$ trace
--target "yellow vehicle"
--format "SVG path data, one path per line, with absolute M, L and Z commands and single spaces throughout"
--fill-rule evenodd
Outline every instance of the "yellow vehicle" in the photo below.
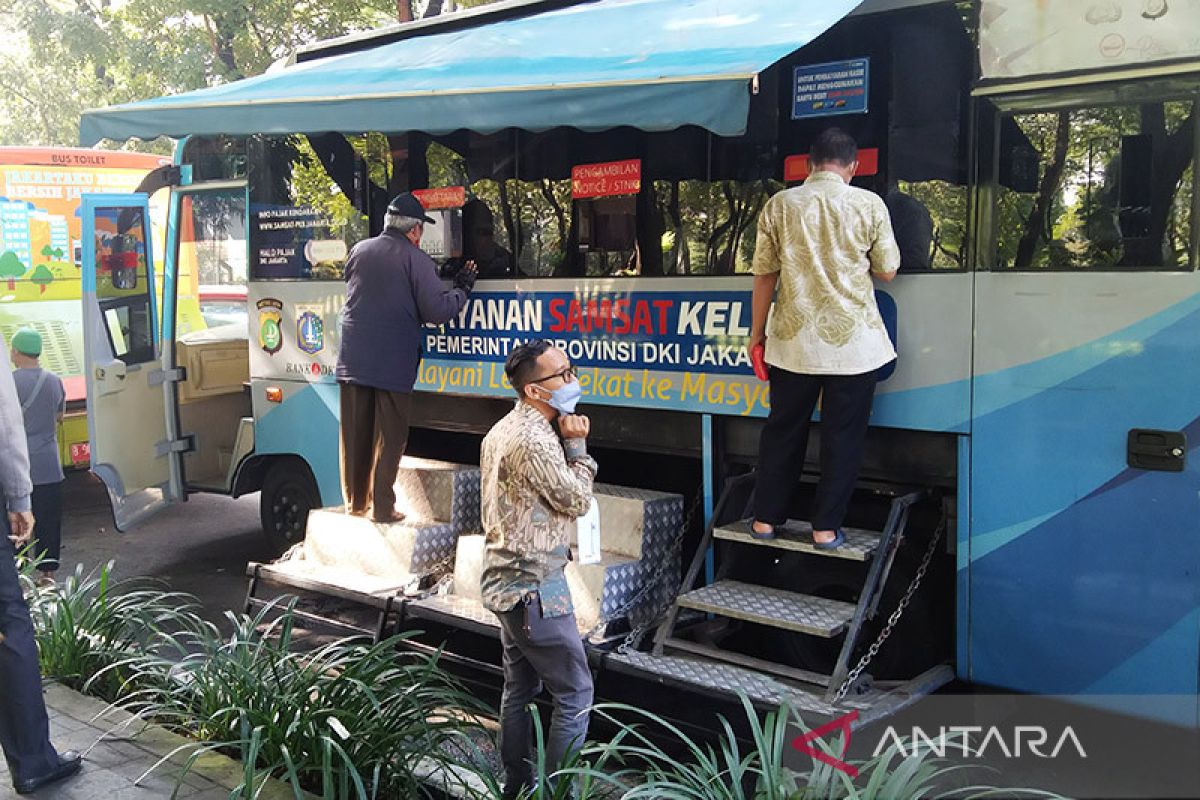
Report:
M 86 414 L 86 388 L 82 342 L 79 198 L 84 194 L 137 191 L 153 170 L 170 167 L 171 159 L 149 154 L 74 148 L 30 148 L 0 147 L 0 330 L 6 347 L 15 331 L 26 325 L 40 332 L 45 343 L 41 363 L 64 379 L 68 408 L 60 431 L 61 459 L 65 467 L 87 467 L 90 458 Z M 197 275 L 181 276 L 181 295 L 188 298 L 180 304 L 189 328 L 205 328 L 197 302 Z M 151 199 L 155 250 L 161 252 L 166 218 L 165 197 Z

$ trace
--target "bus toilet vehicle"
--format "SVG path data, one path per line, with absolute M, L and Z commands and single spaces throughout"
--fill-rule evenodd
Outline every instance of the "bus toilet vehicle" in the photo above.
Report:
M 123 528 L 190 491 L 261 492 L 264 526 L 280 545 L 304 542 L 303 557 L 251 568 L 251 602 L 272 581 L 355 601 L 375 610 L 374 634 L 411 624 L 494 637 L 495 623 L 478 603 L 478 439 L 512 404 L 501 365 L 513 342 L 541 336 L 557 341 L 579 368 L 601 464 L 601 562 L 573 565 L 572 590 L 598 669 L 719 697 L 742 691 L 764 707 L 786 700 L 816 720 L 857 712 L 856 725 L 879 719 L 953 679 L 1125 708 L 1185 727 L 1200 727 L 1195 438 L 1197 333 L 1195 111 L 1200 52 L 1171 32 L 1195 27 L 1191 6 L 1170 26 L 1126 18 L 1122 42 L 1166 36 L 1157 47 L 1117 48 L 1102 25 L 1080 25 L 1066 4 L 983 0 L 978 19 L 938 0 L 765 0 L 738 14 L 715 2 L 528 0 L 315 44 L 296 53 L 291 66 L 225 86 L 86 113 L 83 140 L 180 137 L 160 309 L 149 262 L 137 288 L 108 286 L 95 275 L 114 233 L 128 234 L 145 215 L 145 198 L 94 195 L 85 206 L 85 296 L 94 455 Z M 831 123 L 847 129 L 862 147 L 858 183 L 884 194 L 896 221 L 928 218 L 928 235 L 879 299 L 901 357 L 880 382 L 846 549 L 815 553 L 798 521 L 791 535 L 766 544 L 745 535 L 759 431 L 770 402 L 746 355 L 755 215 L 767 196 L 805 177 L 810 139 Z M 459 319 L 428 331 L 413 409 L 413 444 L 398 487 L 411 523 L 381 529 L 338 512 L 336 359 L 342 264 L 350 245 L 378 231 L 388 197 L 416 189 L 440 223 L 422 244 L 449 277 L 466 258 L 481 265 L 477 289 Z M 247 331 L 177 342 L 174 271 L 188 257 L 187 222 L 243 242 L 249 267 Z M 799 521 L 818 466 L 812 449 L 796 496 Z M 447 654 L 484 671 L 497 668 L 483 650 Z M 1165 693 L 1191 701 L 1143 706 L 1137 699 Z
M 5 344 L 19 328 L 29 326 L 40 332 L 44 345 L 42 365 L 63 379 L 68 405 L 59 431 L 62 465 L 67 468 L 86 468 L 91 458 L 87 430 L 81 305 L 81 233 L 80 198 L 84 193 L 141 191 L 157 171 L 170 168 L 170 159 L 151 154 L 61 147 L 0 147 L 0 280 L 0 328 Z M 182 304 L 184 326 L 204 327 L 194 307 L 195 289 L 185 275 Z M 152 213 L 154 245 L 161 256 L 167 209 L 156 198 Z

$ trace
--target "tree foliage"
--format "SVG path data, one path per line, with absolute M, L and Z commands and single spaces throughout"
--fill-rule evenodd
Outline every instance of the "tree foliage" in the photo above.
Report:
M 0 61 L 0 144 L 43 145 L 76 145 L 81 111 L 215 85 L 260 73 L 301 45 L 395 22 L 400 4 L 413 3 L 418 14 L 427 11 L 428 0 L 256 0 L 253 4 L 241 0 L 8 0 L 0 5 L 0 34 L 5 38 L 5 58 Z M 489 0 L 459 0 L 458 7 L 473 7 Z
M 1037 113 L 1019 116 L 1017 121 L 1038 159 L 1037 190 L 1023 193 L 1003 189 L 998 204 L 998 264 L 1024 269 L 1041 267 L 1064 268 L 1128 266 L 1147 267 L 1174 267 L 1189 263 L 1191 246 L 1192 164 L 1195 118 L 1193 102 L 1178 101 L 1090 107 L 1069 111 Z M 1128 155 L 1135 159 L 1123 164 Z

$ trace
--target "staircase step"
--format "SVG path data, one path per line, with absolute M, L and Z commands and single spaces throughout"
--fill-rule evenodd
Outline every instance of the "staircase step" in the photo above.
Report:
M 785 665 L 757 658 L 740 653 L 698 643 L 693 641 L 669 637 L 663 644 L 669 650 L 677 650 L 734 665 L 748 668 L 760 672 L 764 672 L 797 681 L 818 686 L 828 686 L 831 676 Z
M 405 574 L 430 572 L 449 566 L 458 536 L 457 528 L 448 523 L 376 523 L 367 518 L 347 514 L 340 508 L 314 510 L 310 512 L 303 550 L 305 560 L 321 565 L 358 572 L 365 575 L 398 579 Z
M 671 553 L 683 522 L 683 499 L 681 495 L 642 489 L 604 484 L 595 484 L 594 493 L 600 512 L 601 540 L 603 549 L 634 559 L 646 558 L 653 560 L 667 557 Z
M 499 621 L 495 614 L 484 607 L 479 599 L 450 594 L 448 595 L 435 595 L 409 602 L 406 607 L 406 615 L 418 618 L 430 619 L 441 623 L 465 628 L 491 636 L 499 637 Z
M 577 621 L 582 630 L 590 630 L 603 618 L 613 616 L 624 603 L 639 590 L 650 573 L 639 561 L 618 553 L 602 550 L 600 563 L 584 565 L 575 560 L 568 563 L 565 573 L 571 593 Z M 485 538 L 481 533 L 458 537 L 454 571 L 453 597 L 481 602 L 480 582 L 483 565 Z M 657 598 L 647 598 L 647 603 Z
M 402 461 L 395 485 L 398 510 L 403 511 L 412 520 L 448 522 L 462 532 L 474 532 L 480 530 L 480 475 L 478 467 L 406 456 Z
M 601 562 L 585 565 L 579 563 L 577 549 L 572 549 L 574 559 L 566 566 L 565 573 L 571 592 L 575 616 L 581 631 L 589 631 L 603 619 L 615 616 L 623 604 L 638 591 L 650 574 L 639 560 L 617 553 L 601 551 Z
M 631 676 L 691 691 L 698 695 L 697 702 L 706 702 L 717 696 L 737 703 L 743 695 L 762 710 L 777 710 L 785 703 L 812 728 L 832 718 L 840 718 L 852 709 L 859 712 L 857 719 L 850 722 L 852 729 L 857 729 L 900 711 L 953 680 L 955 671 L 947 665 L 938 665 L 904 683 L 889 689 L 873 687 L 860 694 L 851 694 L 833 706 L 823 698 L 827 689 L 792 683 L 749 669 L 690 655 L 656 655 L 638 651 L 607 653 L 604 663 L 606 668 Z
M 854 615 L 855 608 L 853 604 L 734 581 L 722 581 L 681 595 L 677 601 L 680 606 L 773 627 L 829 638 L 837 635 L 845 629 Z
M 825 687 L 797 687 L 755 670 L 693 656 L 673 655 L 655 656 L 646 652 L 630 651 L 623 653 L 614 652 L 606 657 L 605 665 L 643 677 L 655 679 L 664 684 L 682 686 L 707 695 L 715 693 L 736 701 L 738 695 L 744 695 L 759 706 L 777 708 L 786 702 L 793 711 L 811 714 L 834 716 L 844 712 L 844 708 L 832 706 L 824 700 Z M 854 706 L 855 700 L 843 701 L 844 706 Z
M 497 616 L 483 605 L 481 601 L 467 597 L 451 594 L 449 595 L 433 595 L 417 600 L 410 601 L 406 606 L 406 613 L 412 617 L 428 619 L 456 627 L 467 628 L 486 635 L 499 636 L 500 625 Z M 588 633 L 589 628 L 577 614 L 576 619 L 577 627 L 581 637 Z
M 881 538 L 880 533 L 859 529 L 843 527 L 846 543 L 834 550 L 818 550 L 812 545 L 812 523 L 790 519 L 784 526 L 777 526 L 776 538 L 769 540 L 754 539 L 751 534 L 751 520 L 745 519 L 714 529 L 714 537 L 723 540 L 807 553 L 815 555 L 861 561 L 869 560 L 877 549 Z
M 387 576 L 368 575 L 356 570 L 334 566 L 329 566 L 302 558 L 294 558 L 284 561 L 279 561 L 263 567 L 264 577 L 275 581 L 290 580 L 290 585 L 299 585 L 304 582 L 319 584 L 326 592 L 330 586 L 339 591 L 338 596 L 349 596 L 361 602 L 363 598 L 355 595 L 366 595 L 385 598 L 396 595 L 403 595 L 414 589 L 421 576 L 407 573 L 397 573 Z

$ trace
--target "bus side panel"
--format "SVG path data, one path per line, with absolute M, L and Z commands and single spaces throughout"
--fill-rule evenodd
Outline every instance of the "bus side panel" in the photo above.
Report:
M 508 398 L 510 390 L 503 381 L 503 361 L 513 339 L 546 338 L 560 342 L 581 371 L 586 403 L 735 416 L 766 417 L 769 406 L 765 385 L 755 379 L 742 345 L 749 330 L 752 280 L 749 275 L 717 278 L 629 278 L 594 280 L 553 279 L 480 281 L 460 319 L 426 331 L 422 345 L 425 355 L 415 388 L 424 391 Z M 894 373 L 879 385 L 872 422 L 876 425 L 902 429 L 965 433 L 969 424 L 972 275 L 968 273 L 907 274 L 880 289 L 895 301 L 899 362 Z M 618 302 L 654 308 L 654 334 L 631 335 L 592 326 L 586 306 Z M 700 355 L 708 346 L 739 362 L 716 364 Z M 634 345 L 611 357 L 604 345 L 630 345 Z M 685 320 L 706 321 L 702 335 Z
M 1078 695 L 1196 694 L 1200 657 L 1198 494 L 1200 474 L 1195 443 L 1200 435 L 1200 371 L 1195 370 L 1200 340 L 1200 288 L 1194 274 L 1102 273 L 980 273 L 978 280 L 976 368 L 972 441 L 970 569 L 970 673 L 974 681 L 1031 692 Z M 1133 470 L 1126 463 L 1127 435 L 1134 428 L 1186 432 L 1190 444 L 1185 472 Z M 1168 704 L 1173 722 L 1196 725 L 1196 703 Z
M 340 281 L 252 281 L 248 288 L 250 366 L 256 449 L 259 455 L 298 455 L 308 463 L 317 481 L 323 505 L 332 506 L 342 504 L 338 451 L 339 391 L 334 377 L 338 340 L 337 316 L 344 302 L 344 284 Z M 265 394 L 269 386 L 282 391 L 282 402 L 270 402 Z
M 251 388 L 255 428 L 255 453 L 261 455 L 297 455 L 306 461 L 316 479 L 322 506 L 338 506 L 342 504 L 339 460 L 339 390 L 336 384 L 264 380 L 252 377 Z M 269 386 L 282 391 L 282 403 L 269 402 L 265 394 Z

